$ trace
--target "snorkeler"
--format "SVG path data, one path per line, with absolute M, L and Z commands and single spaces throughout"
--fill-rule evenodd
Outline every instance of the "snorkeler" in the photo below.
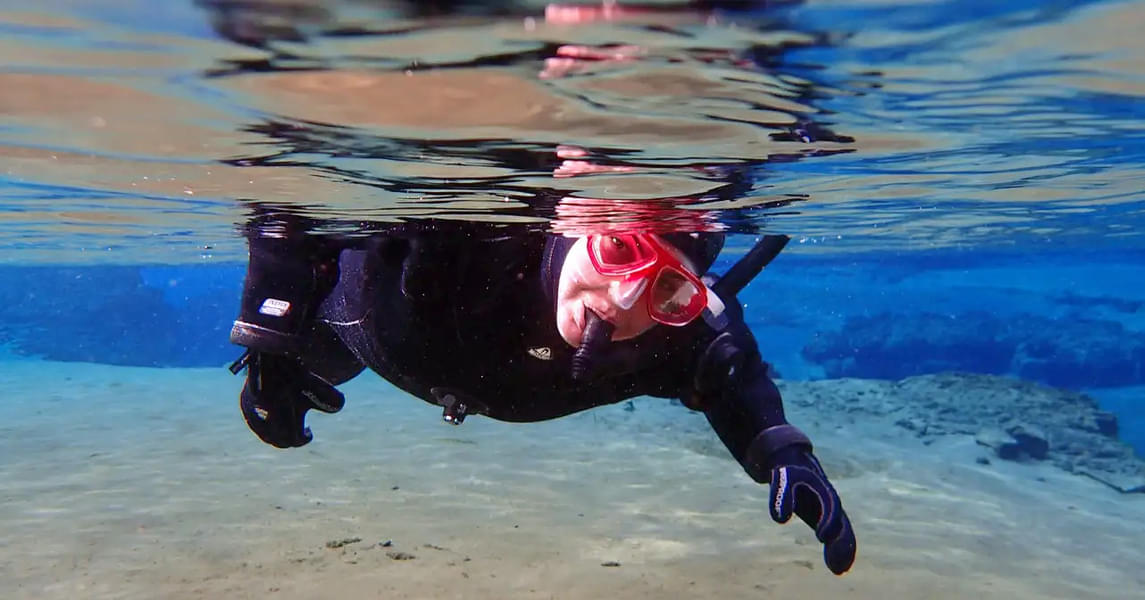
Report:
M 768 507 L 772 519 L 783 524 L 796 514 L 816 532 L 828 569 L 839 575 L 850 569 L 856 553 L 856 537 L 839 497 L 813 453 L 810 439 L 785 419 L 781 397 L 760 356 L 736 296 L 785 245 L 785 236 L 766 236 L 722 277 L 706 274 L 724 245 L 721 232 L 671 233 L 628 225 L 567 235 L 542 232 L 527 226 L 435 220 L 380 226 L 380 233 L 348 238 L 307 234 L 314 225 L 293 214 L 269 212 L 253 219 L 246 228 L 250 258 L 239 315 L 230 339 L 248 349 L 231 370 L 248 369 L 239 404 L 248 425 L 263 442 L 282 448 L 303 446 L 313 439 L 304 417 L 310 408 L 335 414 L 345 403 L 336 386 L 370 368 L 407 393 L 442 407 L 444 421 L 459 425 L 471 414 L 512 422 L 537 422 L 643 395 L 680 399 L 687 408 L 703 412 L 730 452 L 756 482 L 770 484 Z

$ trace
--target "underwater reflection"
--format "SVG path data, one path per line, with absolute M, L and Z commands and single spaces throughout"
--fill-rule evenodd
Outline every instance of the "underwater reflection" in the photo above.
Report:
M 734 231 L 759 226 L 774 206 L 810 199 L 807 185 L 775 185 L 780 163 L 850 152 L 859 146 L 845 132 L 835 134 L 834 115 L 818 108 L 838 90 L 817 80 L 817 66 L 791 62 L 790 53 L 832 44 L 828 35 L 799 29 L 768 3 L 659 3 L 653 11 L 626 4 L 599 19 L 558 17 L 541 2 L 498 3 L 203 1 L 171 20 L 178 33 L 151 34 L 107 26 L 99 10 L 54 37 L 35 27 L 31 16 L 5 13 L 0 19 L 17 33 L 1 42 L 16 62 L 10 73 L 0 74 L 5 132 L 0 148 L 9 176 L 0 204 L 13 208 L 0 244 L 27 251 L 0 257 L 9 262 L 182 262 L 241 260 L 241 248 L 229 233 L 244 216 L 235 206 L 245 201 L 284 203 L 319 219 L 391 221 L 428 217 L 541 222 L 554 220 L 555 199 L 570 197 L 621 200 L 688 198 L 714 211 L 753 205 L 757 211 L 733 211 L 720 218 Z
M 203 2 L 218 32 L 238 42 L 268 50 L 266 58 L 229 60 L 208 75 L 213 90 L 265 116 L 242 127 L 244 132 L 265 136 L 268 151 L 226 159 L 231 167 L 296 169 L 302 167 L 342 187 L 339 193 L 323 195 L 320 206 L 300 195 L 295 208 L 323 218 L 384 220 L 440 216 L 551 221 L 555 204 L 535 199 L 569 197 L 617 200 L 689 198 L 714 210 L 733 197 L 766 208 L 806 199 L 805 194 L 768 192 L 761 167 L 766 164 L 851 151 L 852 139 L 813 119 L 813 100 L 825 96 L 813 83 L 775 68 L 783 51 L 823 43 L 818 36 L 790 31 L 752 11 L 750 29 L 709 31 L 712 20 L 759 8 L 763 4 L 739 2 L 580 6 L 504 3 L 482 8 L 462 2 L 424 6 L 401 3 L 324 4 Z M 762 211 L 749 216 L 740 210 L 735 217 L 762 220 Z M 729 171 L 736 171 L 736 188 L 728 191 Z

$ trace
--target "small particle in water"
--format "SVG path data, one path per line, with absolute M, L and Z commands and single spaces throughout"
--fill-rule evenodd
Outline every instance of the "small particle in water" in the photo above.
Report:
M 606 561 L 601 563 L 601 566 L 606 567 L 620 567 L 621 563 L 617 561 Z
M 392 540 L 388 539 L 378 544 L 382 547 L 391 547 L 394 545 L 393 544 Z

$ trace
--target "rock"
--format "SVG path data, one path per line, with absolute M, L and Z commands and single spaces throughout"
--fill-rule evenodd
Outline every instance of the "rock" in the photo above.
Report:
M 1145 493 L 1145 472 L 1112 472 L 1108 469 L 1102 470 L 1096 470 L 1086 467 L 1082 467 L 1075 472 L 1091 478 L 1123 493 Z
M 0 339 L 8 352 L 51 360 L 139 366 L 188 367 L 215 367 L 233 359 L 235 349 L 226 342 L 241 288 L 242 268 L 171 270 L 172 280 L 150 281 L 163 269 L 128 266 L 65 267 L 61 266 L 0 266 Z
M 1123 386 L 1145 384 L 1145 336 L 1129 330 L 1119 321 L 1088 318 L 1055 319 L 1031 313 L 1004 316 L 984 311 L 969 311 L 954 314 L 885 312 L 873 315 L 848 317 L 838 332 L 819 332 L 801 351 L 803 358 L 822 367 L 828 377 L 895 379 L 921 374 L 957 371 L 1011 375 L 1056 386 L 1074 388 Z
M 1049 443 L 1044 432 L 1037 427 L 1026 424 L 1018 424 L 1007 429 L 1007 433 L 1016 441 L 1022 453 L 1037 460 L 1044 460 L 1048 457 L 1049 451 Z
M 928 426 L 926 422 L 918 418 L 903 418 L 895 422 L 896 425 L 905 429 L 915 432 L 921 436 L 926 434 L 928 430 Z
M 325 547 L 329 549 L 337 549 L 352 544 L 357 543 L 362 541 L 362 538 L 358 537 L 349 537 L 347 538 L 332 540 L 326 542 Z
M 996 428 L 988 428 L 980 431 L 975 435 L 975 440 L 978 444 L 992 449 L 999 458 L 1006 460 L 1020 460 L 1022 453 L 1021 445 L 1016 439 L 1006 432 Z
M 1090 477 L 1124 492 L 1145 492 L 1145 461 L 1126 443 L 1109 434 L 1115 430 L 1116 419 L 1100 409 L 1096 400 L 1087 395 L 1005 377 L 975 374 L 945 373 L 906 378 L 898 382 L 848 379 L 811 382 L 780 382 L 783 396 L 792 400 L 789 411 L 792 422 L 812 422 L 831 414 L 853 420 L 860 418 L 910 430 L 926 444 L 947 435 L 972 435 L 1002 460 L 1042 459 L 1066 471 Z M 861 402 L 854 401 L 861 390 Z
M 1118 434 L 1118 423 L 1116 415 L 1104 411 L 1100 411 L 1095 414 L 1095 423 L 1099 432 L 1104 435 L 1116 438 Z

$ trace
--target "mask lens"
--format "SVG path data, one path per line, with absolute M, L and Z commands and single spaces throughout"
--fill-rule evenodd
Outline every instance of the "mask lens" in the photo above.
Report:
M 657 259 L 654 250 L 645 246 L 637 237 L 629 235 L 600 235 L 591 238 L 589 248 L 597 268 L 605 275 L 628 273 L 649 265 Z
M 650 312 L 654 319 L 670 325 L 682 325 L 688 323 L 702 312 L 705 301 L 705 291 L 696 285 L 692 280 L 673 268 L 663 268 L 650 290 Z

